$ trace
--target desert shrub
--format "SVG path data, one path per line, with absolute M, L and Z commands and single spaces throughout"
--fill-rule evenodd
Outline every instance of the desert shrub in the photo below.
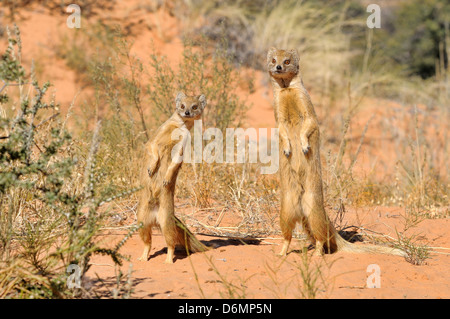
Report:
M 89 146 L 84 148 L 80 146 L 80 141 L 74 139 L 64 126 L 65 122 L 61 121 L 55 101 L 47 99 L 46 94 L 50 86 L 48 82 L 40 86 L 31 72 L 26 78 L 26 72 L 20 63 L 21 43 L 17 27 L 14 36 L 9 37 L 9 46 L 0 63 L 1 76 L 7 90 L 17 85 L 20 93 L 6 92 L 1 106 L 17 112 L 6 112 L 0 119 L 0 208 L 2 212 L 0 219 L 0 297 L 23 298 L 62 298 L 86 295 L 85 289 L 67 289 L 68 276 L 66 271 L 69 265 L 77 265 L 80 281 L 89 269 L 91 256 L 98 253 L 110 255 L 115 263 L 121 264 L 122 258 L 118 250 L 123 243 L 114 248 L 107 248 L 100 245 L 97 238 L 101 226 L 108 215 L 102 205 L 116 197 L 125 195 L 118 194 L 113 184 L 108 187 L 98 187 L 103 177 L 102 168 L 96 163 L 99 144 L 99 125 L 95 129 Z M 85 154 L 82 149 L 88 150 Z
M 176 70 L 170 66 L 166 58 L 155 54 L 151 55 L 150 75 L 154 80 L 148 86 L 149 99 L 154 111 L 160 112 L 163 119 L 171 115 L 174 110 L 171 106 L 174 102 L 174 97 L 179 89 L 187 94 L 205 94 L 208 103 L 202 118 L 204 127 L 216 127 L 223 131 L 231 125 L 238 126 L 249 107 L 237 95 L 236 90 L 240 84 L 239 70 L 235 69 L 230 56 L 224 47 L 220 46 L 211 52 L 205 45 L 200 42 L 200 48 L 194 47 L 193 43 L 186 41 L 184 48 L 182 61 Z
M 63 34 L 53 47 L 54 51 L 57 56 L 65 60 L 67 66 L 76 71 L 79 81 L 89 85 L 93 85 L 92 65 L 95 65 L 105 61 L 107 57 L 113 56 L 113 49 L 115 44 L 115 40 L 120 31 L 108 26 L 100 21 L 96 21 L 85 28 L 76 29 L 69 34 Z

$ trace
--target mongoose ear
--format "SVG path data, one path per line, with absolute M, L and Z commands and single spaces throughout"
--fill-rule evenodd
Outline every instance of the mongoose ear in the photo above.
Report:
M 298 50 L 296 49 L 291 49 L 288 51 L 292 56 L 292 57 L 298 61 L 299 61 L 300 57 L 299 56 Z
M 270 61 L 273 55 L 277 50 L 275 47 L 270 47 L 267 54 L 267 62 L 271 62 Z
M 177 94 L 175 101 L 176 101 L 177 107 L 180 102 L 181 104 L 181 100 L 187 96 L 182 92 L 180 90 Z
M 201 109 L 203 110 L 207 103 L 206 98 L 204 94 L 203 94 L 199 96 L 198 99 L 200 103 Z

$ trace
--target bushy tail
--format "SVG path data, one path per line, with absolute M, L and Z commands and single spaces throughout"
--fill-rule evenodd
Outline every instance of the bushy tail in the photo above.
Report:
M 177 243 L 181 245 L 191 252 L 203 252 L 209 250 L 209 248 L 203 244 L 196 238 L 194 234 L 192 234 L 184 224 L 176 217 L 174 217 L 175 219 Z
M 338 247 L 338 251 L 342 251 L 354 253 L 360 253 L 381 254 L 385 254 L 405 257 L 408 255 L 405 251 L 395 248 L 388 247 L 375 245 L 359 245 L 348 242 L 338 234 L 336 234 L 336 242 Z

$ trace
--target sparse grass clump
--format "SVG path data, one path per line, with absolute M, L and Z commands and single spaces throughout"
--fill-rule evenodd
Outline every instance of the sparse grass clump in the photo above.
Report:
M 425 265 L 428 258 L 430 258 L 430 248 L 426 245 L 424 245 L 417 243 L 417 235 L 410 236 L 406 236 L 397 232 L 397 241 L 394 246 L 394 247 L 402 250 L 406 252 L 407 256 L 405 258 L 406 261 L 414 265 Z
M 272 263 L 266 263 L 266 268 L 267 276 L 274 285 L 270 288 L 276 298 L 286 298 L 290 293 L 299 298 L 308 299 L 313 299 L 320 298 L 330 287 L 330 278 L 328 278 L 328 272 L 334 262 L 328 263 L 324 258 L 312 256 L 312 252 L 308 250 L 307 245 L 297 251 L 293 251 L 295 258 L 278 258 Z M 288 267 L 295 270 L 293 277 L 286 277 L 283 268 Z

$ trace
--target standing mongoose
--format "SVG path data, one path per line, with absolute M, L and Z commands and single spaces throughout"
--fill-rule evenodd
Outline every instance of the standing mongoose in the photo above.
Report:
M 168 248 L 165 263 L 173 263 L 175 245 L 181 245 L 192 252 L 204 251 L 209 249 L 200 242 L 174 214 L 174 195 L 177 176 L 182 164 L 184 147 L 189 139 L 187 138 L 195 120 L 199 120 L 206 105 L 206 99 L 204 95 L 196 96 L 186 96 L 183 92 L 179 92 L 175 98 L 176 110 L 172 116 L 156 131 L 155 136 L 145 147 L 147 151 L 141 173 L 140 179 L 142 187 L 137 214 L 138 223 L 142 223 L 140 230 L 140 235 L 145 245 L 143 253 L 139 260 L 148 260 L 151 248 L 153 227 L 160 227 Z M 181 136 L 181 142 L 175 138 Z
M 320 154 L 319 126 L 315 111 L 309 95 L 303 84 L 299 68 L 299 56 L 297 50 L 281 50 L 271 47 L 267 55 L 267 66 L 274 92 L 274 105 L 275 117 L 278 124 L 280 144 L 280 172 L 281 194 L 280 225 L 284 240 L 280 255 L 286 255 L 292 238 L 292 232 L 297 222 L 301 223 L 310 240 L 315 244 L 315 254 L 332 253 L 338 251 L 384 253 L 405 256 L 405 252 L 398 249 L 373 245 L 357 245 L 349 243 L 340 236 L 324 210 Z

